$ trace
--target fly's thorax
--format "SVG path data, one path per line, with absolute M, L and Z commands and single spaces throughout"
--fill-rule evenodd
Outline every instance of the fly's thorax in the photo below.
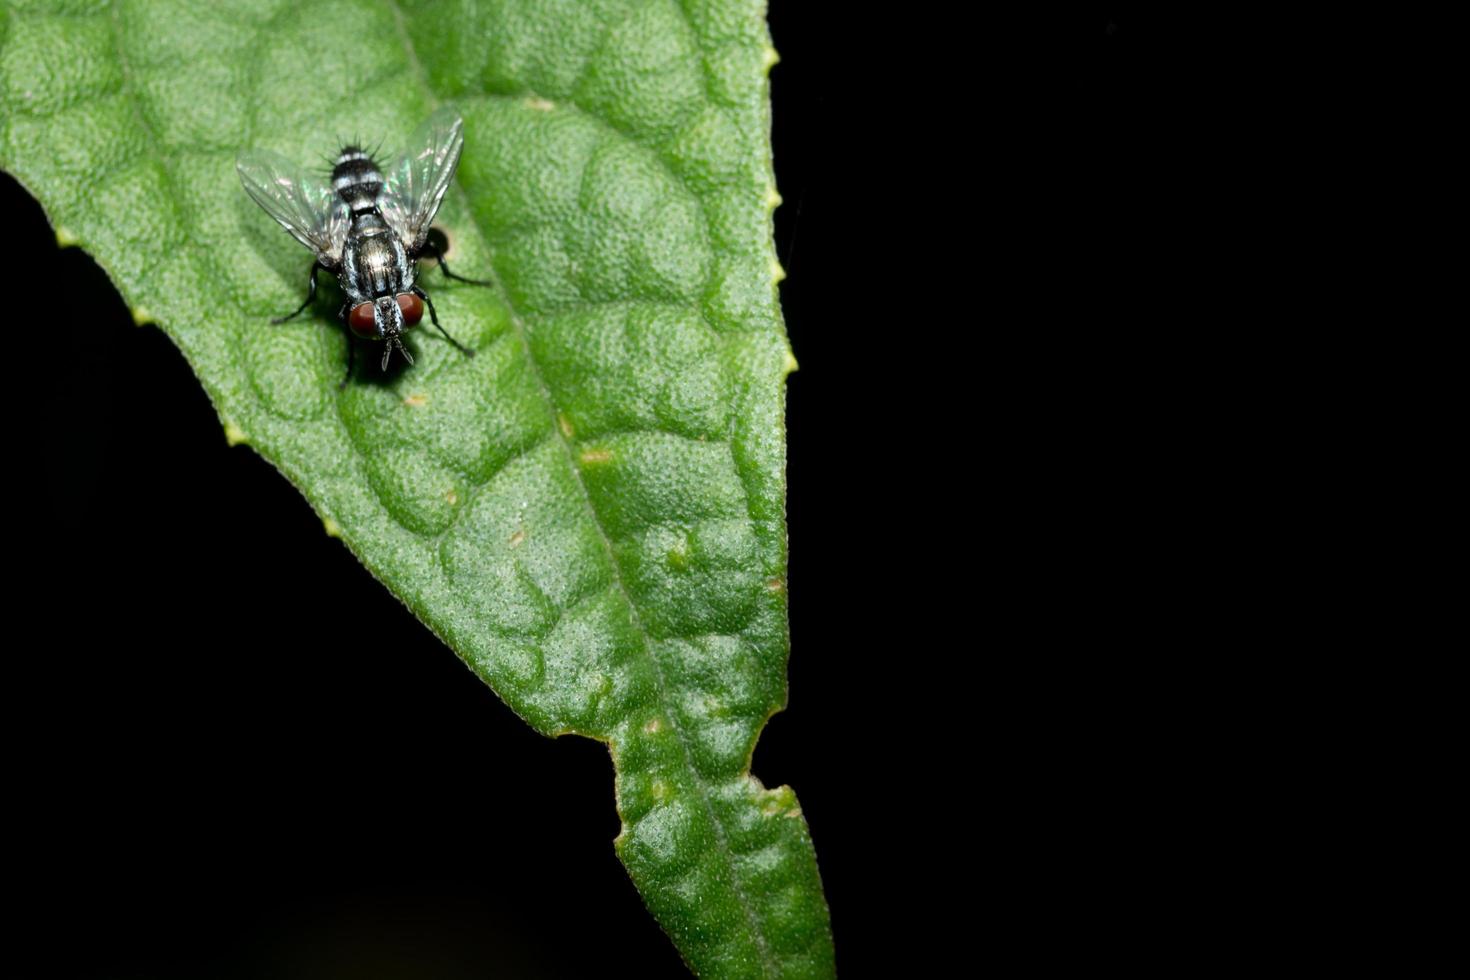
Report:
M 340 281 L 350 300 L 357 303 L 403 292 L 411 288 L 415 278 L 412 262 L 402 244 L 386 227 L 360 232 L 358 222 L 354 220 L 354 226 L 344 245 Z

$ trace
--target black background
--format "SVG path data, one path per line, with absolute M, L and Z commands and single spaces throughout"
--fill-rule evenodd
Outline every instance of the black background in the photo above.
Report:
M 103 274 L 82 250 L 58 250 L 42 210 L 6 176 L 0 179 L 8 238 L 23 249 L 11 274 L 8 363 L 11 374 L 11 811 L 23 934 L 47 940 L 48 975 L 83 977 L 574 977 L 634 972 L 645 978 L 688 975 L 616 860 L 611 760 L 600 743 L 536 736 L 326 534 L 300 494 L 248 448 L 227 448 L 217 419 L 182 358 L 155 326 L 137 327 Z M 995 150 L 982 118 L 998 98 L 981 77 L 914 87 L 926 60 L 881 31 L 837 32 L 807 5 L 775 1 L 769 15 L 781 62 L 773 71 L 775 170 L 785 202 L 775 216 L 785 318 L 801 369 L 788 382 L 791 656 L 789 709 L 771 721 L 754 756 L 757 777 L 796 789 L 816 841 L 843 975 L 884 976 L 894 951 L 957 938 L 914 909 L 908 882 L 939 872 L 968 895 L 983 886 L 958 864 L 985 844 L 985 783 L 1004 779 L 983 744 L 966 749 L 945 725 L 982 737 L 992 711 L 1014 717 L 1004 691 L 944 692 L 963 707 L 941 720 L 919 708 L 930 691 L 954 684 L 948 666 L 978 658 L 992 594 L 981 572 L 985 522 L 935 523 L 934 510 L 980 499 L 987 476 L 983 368 L 937 365 L 962 387 L 938 398 L 919 355 L 925 331 L 943 331 L 934 361 L 963 357 L 953 335 L 979 333 L 974 312 L 947 306 L 956 256 L 968 286 L 986 274 L 976 235 L 940 183 L 955 165 L 975 176 Z M 1135 87 L 1128 17 L 1107 9 L 1049 27 L 1037 92 L 1064 137 L 1102 150 L 1080 179 L 1117 173 L 1106 152 L 1126 136 Z M 1035 730 L 1002 742 L 1002 752 L 1050 755 L 1045 707 Z M 1096 279 L 1086 264 L 1063 272 L 1080 291 Z M 952 778 L 931 785 L 915 777 L 936 765 Z M 936 144 L 925 124 L 942 116 L 950 127 Z M 976 58 L 1007 43 L 993 32 Z

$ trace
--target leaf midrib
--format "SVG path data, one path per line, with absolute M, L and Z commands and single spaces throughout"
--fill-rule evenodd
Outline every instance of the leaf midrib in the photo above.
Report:
M 662 666 L 653 651 L 652 638 L 643 624 L 638 607 L 628 590 L 614 548 L 591 497 L 569 441 L 557 421 L 560 410 L 533 352 L 521 318 L 494 268 L 494 249 L 456 174 L 454 189 L 491 260 L 493 287 L 504 305 L 547 411 L 552 437 L 560 447 L 592 523 L 604 548 L 617 590 L 626 605 L 640 640 L 642 651 L 650 663 L 657 682 L 659 702 L 679 745 L 686 768 L 697 787 L 700 800 L 714 830 L 720 850 L 729 871 L 728 880 L 750 927 L 750 934 L 759 952 L 763 974 L 769 977 L 777 976 L 779 971 L 749 899 L 739 881 L 739 875 L 725 829 L 714 809 L 707 784 L 696 767 L 688 741 L 679 723 L 668 694 L 668 687 Z M 440 100 L 430 84 L 406 27 L 402 10 L 397 0 L 384 0 L 393 15 L 411 72 L 433 107 L 437 109 Z M 572 101 L 563 99 L 564 103 L 585 112 Z M 612 742 L 611 732 L 606 741 Z

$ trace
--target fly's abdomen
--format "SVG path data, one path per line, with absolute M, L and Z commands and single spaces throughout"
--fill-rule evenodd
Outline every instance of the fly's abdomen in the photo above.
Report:
M 370 155 L 357 146 L 346 146 L 340 154 L 332 172 L 333 189 L 348 205 L 355 212 L 371 207 L 375 207 L 383 182 L 382 174 Z

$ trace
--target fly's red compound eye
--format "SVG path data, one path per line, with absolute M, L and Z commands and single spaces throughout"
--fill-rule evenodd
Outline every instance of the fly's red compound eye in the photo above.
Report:
M 424 304 L 416 294 L 402 293 L 397 295 L 396 300 L 402 312 L 405 327 L 411 327 L 419 323 L 423 314 Z
M 374 305 L 370 302 L 364 302 L 353 307 L 349 315 L 348 321 L 352 330 L 360 336 L 370 338 L 376 336 L 376 331 L 374 313 Z

